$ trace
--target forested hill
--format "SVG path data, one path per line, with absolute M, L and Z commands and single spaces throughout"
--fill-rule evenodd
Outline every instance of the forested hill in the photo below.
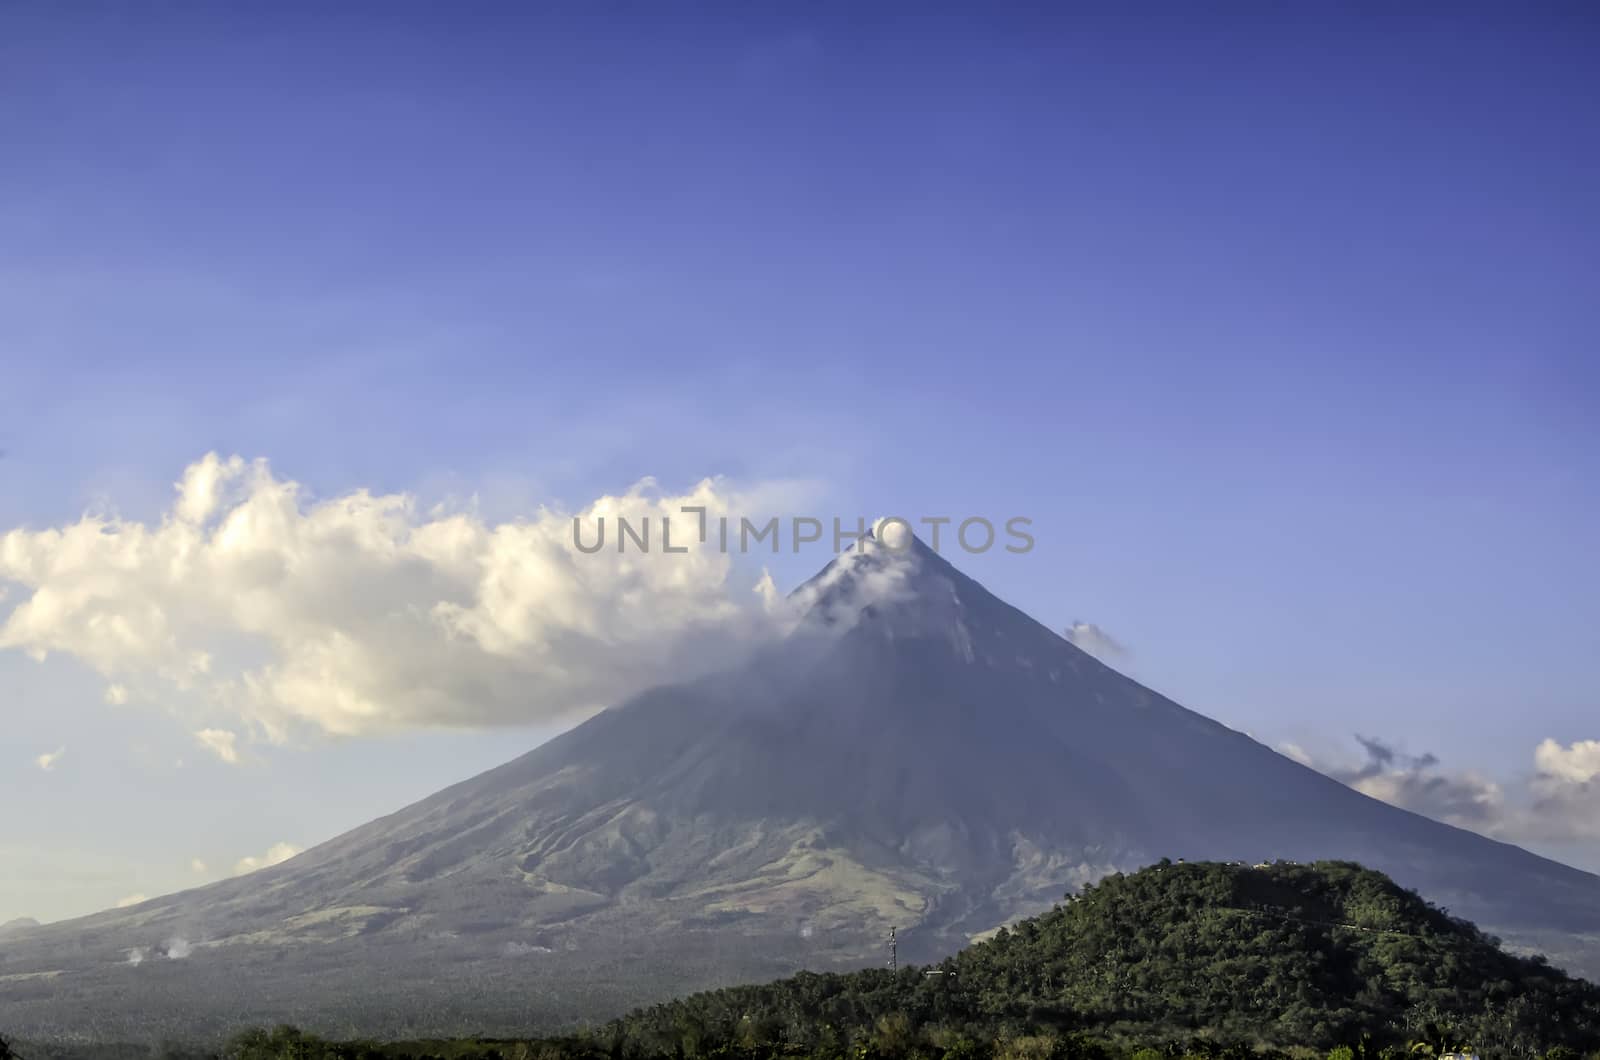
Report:
M 1436 1050 L 1469 1044 L 1487 1053 L 1534 1055 L 1559 1044 L 1584 1051 L 1600 1048 L 1600 989 L 1535 959 L 1514 957 L 1471 924 L 1432 906 L 1379 873 L 1342 861 L 1305 865 L 1161 864 L 1133 874 L 1110 876 L 1039 917 L 1023 921 L 931 969 L 872 970 L 846 975 L 802 975 L 769 984 L 710 992 L 635 1013 L 621 1022 L 619 1032 L 645 1053 L 688 1037 L 696 1041 L 762 1041 L 794 1051 L 815 1052 L 820 1038 L 872 1031 L 904 1012 L 906 1033 L 928 1039 L 956 1034 L 981 1043 L 1016 1035 L 1084 1033 L 1113 1040 L 1170 1041 L 1201 1037 L 1259 1045 L 1328 1047 L 1361 1043 Z

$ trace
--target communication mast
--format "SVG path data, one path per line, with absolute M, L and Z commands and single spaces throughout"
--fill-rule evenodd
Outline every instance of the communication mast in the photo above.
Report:
M 889 952 L 889 959 L 888 963 L 891 970 L 897 970 L 897 944 L 896 929 L 891 927 L 888 940 Z

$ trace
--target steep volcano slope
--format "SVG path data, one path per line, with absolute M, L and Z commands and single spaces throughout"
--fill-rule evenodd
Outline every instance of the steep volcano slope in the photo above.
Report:
M 187 1011 L 206 1008 L 193 991 L 248 978 L 257 1019 L 285 1015 L 312 1024 L 337 1011 L 331 1030 L 510 1028 L 795 967 L 874 959 L 888 926 L 900 927 L 907 957 L 934 956 L 1018 914 L 1037 912 L 1078 882 L 1163 856 L 1247 860 L 1342 858 L 1372 864 L 1455 911 L 1506 933 L 1600 933 L 1600 879 L 1371 800 L 1125 678 L 995 597 L 919 543 L 901 557 L 878 545 L 840 558 L 799 593 L 810 609 L 797 631 L 732 672 L 647 692 L 514 761 L 249 877 L 26 933 L 0 955 L 0 1003 L 17 996 L 37 1027 L 61 1030 L 69 998 L 95 998 L 101 1017 L 119 1026 L 105 989 L 161 1011 L 133 977 L 160 978 L 163 997 Z M 136 946 L 158 954 L 173 937 L 193 946 L 189 957 L 127 969 L 124 954 Z M 568 993 L 528 1000 L 530 989 L 559 981 Z

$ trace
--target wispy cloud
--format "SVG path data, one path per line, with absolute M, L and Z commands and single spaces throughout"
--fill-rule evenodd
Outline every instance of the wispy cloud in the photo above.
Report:
M 66 748 L 62 747 L 54 751 L 41 754 L 34 759 L 36 766 L 41 770 L 47 772 L 52 771 L 65 752 Z
M 223 762 L 229 764 L 238 764 L 239 758 L 236 747 L 237 735 L 231 731 L 215 729 L 201 729 L 194 734 L 198 743 L 218 757 Z
M 1316 761 L 1304 748 L 1293 742 L 1285 742 L 1278 745 L 1277 751 L 1302 765 L 1317 769 Z

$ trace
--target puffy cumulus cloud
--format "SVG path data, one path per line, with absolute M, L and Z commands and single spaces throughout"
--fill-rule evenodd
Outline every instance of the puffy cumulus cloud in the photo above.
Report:
M 65 746 L 54 751 L 41 754 L 34 759 L 35 765 L 41 770 L 47 772 L 52 771 L 65 752 Z
M 234 876 L 242 875 L 285 862 L 301 852 L 301 848 L 291 843 L 282 842 L 272 845 L 264 855 L 243 857 L 234 865 Z
M 1559 841 L 1582 840 L 1600 840 L 1600 740 L 1582 740 L 1565 746 L 1552 739 L 1545 739 L 1535 750 L 1536 773 L 1531 785 L 1535 801 L 1532 809 L 1533 825 L 1542 837 Z
M 1535 764 L 1540 776 L 1557 782 L 1571 784 L 1586 784 L 1600 776 L 1600 740 L 1577 741 L 1565 747 L 1553 739 L 1546 738 L 1535 750 Z
M 239 760 L 236 744 L 237 736 L 233 731 L 214 729 L 201 729 L 194 734 L 198 743 L 214 754 L 223 762 L 229 764 L 237 764 Z
M 1103 629 L 1092 622 L 1076 621 L 1061 634 L 1070 642 L 1081 649 L 1103 660 L 1120 657 L 1126 654 L 1125 647 Z
M 0 645 L 43 659 L 53 652 L 74 656 L 105 676 L 109 702 L 147 701 L 174 704 L 257 737 L 283 741 L 300 726 L 339 735 L 427 726 L 473 727 L 531 722 L 596 709 L 652 684 L 714 665 L 768 629 L 761 595 L 732 592 L 733 556 L 698 540 L 699 519 L 680 510 L 696 505 L 712 516 L 768 511 L 785 501 L 783 485 L 745 495 L 709 478 L 682 495 L 666 495 L 648 479 L 621 495 L 601 497 L 576 512 L 545 507 L 523 519 L 490 523 L 469 508 L 420 511 L 413 496 L 358 490 L 319 500 L 262 462 L 210 454 L 185 470 L 169 512 L 149 523 L 92 513 L 69 525 L 37 530 L 15 529 L 0 536 L 0 579 L 25 589 L 0 625 Z M 619 518 L 637 528 L 650 519 L 650 552 L 617 552 Z M 591 555 L 574 547 L 575 518 L 589 546 L 603 525 L 607 545 Z M 199 738 L 227 761 L 226 746 L 209 726 Z M 664 552 L 661 519 L 672 517 L 672 554 Z

